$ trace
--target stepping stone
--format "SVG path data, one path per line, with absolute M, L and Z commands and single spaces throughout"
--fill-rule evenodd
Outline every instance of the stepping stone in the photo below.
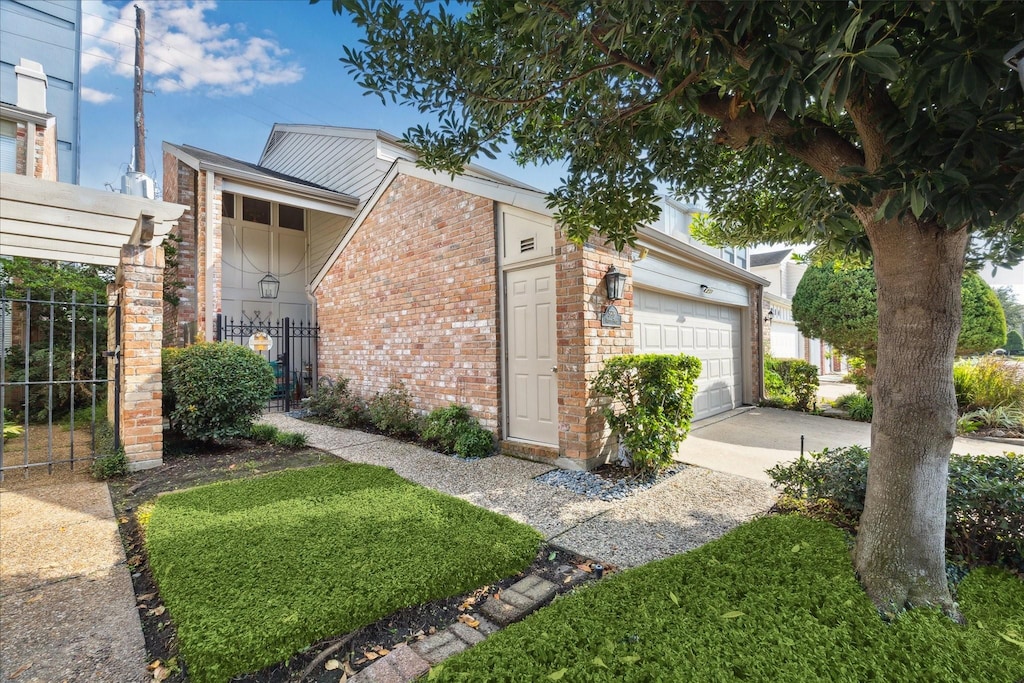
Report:
M 407 683 L 427 673 L 430 669 L 430 663 L 414 651 L 411 647 L 401 643 L 387 655 L 359 672 L 349 679 L 349 683 Z
M 454 655 L 467 649 L 470 645 L 449 629 L 445 629 L 409 646 L 415 653 L 431 664 L 435 665 Z
M 498 624 L 504 626 L 520 619 L 552 599 L 556 591 L 555 584 L 545 579 L 531 575 L 521 580 L 509 588 L 500 592 L 500 600 L 490 596 L 481 607 L 481 611 L 484 615 Z

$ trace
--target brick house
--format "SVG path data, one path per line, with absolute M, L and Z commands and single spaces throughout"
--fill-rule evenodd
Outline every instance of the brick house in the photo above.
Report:
M 637 250 L 620 253 L 595 239 L 581 246 L 567 241 L 546 206 L 545 193 L 473 165 L 457 178 L 419 168 L 397 139 L 382 132 L 320 126 L 276 125 L 258 164 L 247 164 L 183 146 L 165 144 L 165 198 L 194 207 L 181 221 L 184 254 L 202 253 L 176 314 L 185 323 L 184 310 L 205 329 L 212 311 L 242 310 L 264 262 L 260 254 L 277 252 L 278 208 L 270 208 L 269 235 L 243 236 L 236 256 L 228 256 L 225 245 L 237 242 L 240 230 L 254 227 L 243 205 L 249 196 L 296 207 L 312 193 L 335 208 L 331 221 L 307 206 L 303 226 L 304 262 L 291 276 L 301 273 L 320 330 L 319 373 L 349 378 L 357 391 L 369 396 L 399 379 L 410 390 L 418 409 L 426 411 L 454 402 L 463 403 L 500 438 L 503 452 L 554 463 L 566 468 L 590 468 L 606 460 L 614 448 L 587 384 L 608 356 L 637 352 L 686 352 L 700 357 L 704 365 L 695 402 L 696 418 L 707 417 L 759 399 L 762 392 L 762 279 L 656 226 L 641 229 Z M 608 301 L 604 279 L 611 265 L 628 277 L 622 300 Z M 251 265 L 248 284 L 235 290 L 216 284 L 240 263 Z M 225 218 L 218 201 L 233 202 L 234 218 Z M 251 174 L 248 186 L 239 177 L 243 170 Z M 613 304 L 618 315 L 604 315 Z M 260 237 L 270 245 L 259 251 Z

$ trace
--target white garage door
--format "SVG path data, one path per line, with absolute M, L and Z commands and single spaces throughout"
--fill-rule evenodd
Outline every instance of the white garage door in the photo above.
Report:
M 796 327 L 791 324 L 779 323 L 772 323 L 770 337 L 770 347 L 771 355 L 776 358 L 803 358 L 803 350 L 800 336 Z
M 741 349 L 742 309 L 686 299 L 637 288 L 634 293 L 635 327 L 639 336 L 638 351 L 645 353 L 684 353 L 695 356 L 702 361 L 702 370 L 697 382 L 694 404 L 694 419 L 704 418 L 736 407 L 742 403 L 742 353 Z

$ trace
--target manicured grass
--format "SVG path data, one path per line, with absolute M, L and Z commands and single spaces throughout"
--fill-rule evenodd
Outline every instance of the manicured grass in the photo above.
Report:
M 406 606 L 465 592 L 522 570 L 534 557 L 542 537 L 531 528 L 454 498 L 412 484 L 385 468 L 341 463 L 244 480 L 214 484 L 159 497 L 149 519 L 146 540 L 151 566 L 164 600 L 178 630 L 179 644 L 193 683 L 222 682 L 241 672 L 256 670 L 282 660 L 326 636 L 345 633 Z
M 437 681 L 762 681 L 767 682 L 848 681 L 1013 683 L 1024 677 L 1024 582 L 1010 574 L 988 569 L 973 571 L 959 587 L 959 601 L 969 625 L 960 627 L 935 611 L 921 609 L 902 614 L 892 623 L 883 622 L 853 577 L 845 534 L 824 523 L 790 516 L 761 519 L 742 526 L 721 539 L 686 554 L 633 569 L 560 600 L 444 664 Z

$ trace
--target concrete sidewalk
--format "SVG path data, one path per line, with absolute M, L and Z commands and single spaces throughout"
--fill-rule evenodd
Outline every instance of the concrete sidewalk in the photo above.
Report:
M 791 462 L 799 458 L 802 435 L 806 452 L 853 445 L 870 446 L 871 424 L 772 408 L 741 408 L 693 424 L 690 434 L 679 450 L 677 460 L 713 470 L 767 482 L 771 480 L 764 471 L 779 463 Z M 1024 452 L 1024 447 L 1006 443 L 965 437 L 954 439 L 953 453 L 1000 455 L 1008 451 Z
M 107 486 L 81 472 L 35 473 L 27 480 L 11 472 L 0 485 L 0 680 L 27 683 L 95 682 L 126 683 L 145 680 L 145 646 L 132 585 Z

